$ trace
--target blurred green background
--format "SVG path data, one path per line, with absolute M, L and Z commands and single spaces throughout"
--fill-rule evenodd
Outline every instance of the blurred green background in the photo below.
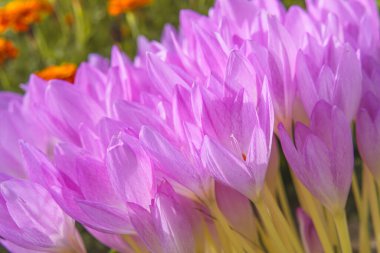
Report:
M 29 31 L 21 33 L 16 33 L 12 31 L 8 31 L 0 36 L 13 42 L 19 50 L 19 54 L 17 58 L 0 65 L 0 89 L 19 90 L 19 84 L 27 81 L 30 74 L 51 65 L 58 65 L 64 63 L 79 63 L 87 59 L 89 53 L 95 52 L 108 57 L 113 44 L 118 44 L 129 56 L 134 57 L 136 49 L 136 40 L 125 15 L 110 16 L 107 11 L 107 0 L 50 0 L 54 7 L 53 13 L 45 17 L 38 23 L 31 26 Z M 133 11 L 139 33 L 150 39 L 159 39 L 163 26 L 168 23 L 178 26 L 178 14 L 181 9 L 193 9 L 205 15 L 215 0 L 156 0 L 150 5 Z M 304 0 L 284 0 L 286 6 L 297 3 L 302 5 Z M 6 4 L 12 0 L 0 0 L 0 7 Z
M 0 89 L 19 91 L 19 84 L 27 81 L 30 74 L 51 65 L 58 65 L 69 62 L 77 64 L 87 59 L 89 53 L 98 53 L 104 56 L 109 56 L 112 45 L 117 44 L 132 58 L 136 51 L 136 38 L 131 29 L 125 15 L 110 16 L 107 11 L 107 0 L 51 0 L 54 10 L 52 14 L 47 16 L 40 22 L 31 26 L 29 31 L 21 33 L 8 31 L 0 36 L 13 42 L 19 50 L 19 54 L 17 58 L 0 65 Z M 178 26 L 178 16 L 180 9 L 193 9 L 205 15 L 215 0 L 156 0 L 150 5 L 133 11 L 139 33 L 151 40 L 159 40 L 164 24 L 169 23 Z M 78 224 L 88 252 L 100 253 L 109 252 L 108 248 L 97 242 Z M 284 0 L 285 5 L 297 4 L 304 6 L 303 0 Z M 6 4 L 11 0 L 0 0 L 0 7 Z M 0 252 L 7 252 L 7 251 L 0 246 Z
M 136 40 L 127 21 L 126 15 L 110 16 L 107 11 L 107 0 L 54 0 L 54 13 L 45 17 L 41 22 L 34 24 L 28 32 L 21 33 L 7 32 L 2 36 L 14 42 L 19 51 L 19 55 L 16 59 L 8 61 L 5 65 L 1 66 L 1 77 L 0 82 L 6 87 L 17 89 L 19 83 L 25 82 L 31 73 L 50 65 L 58 65 L 65 62 L 79 63 L 87 59 L 89 53 L 95 52 L 105 56 L 109 56 L 112 45 L 117 44 L 132 57 L 136 50 Z M 206 14 L 208 9 L 213 4 L 213 0 L 155 0 L 151 5 L 133 10 L 139 33 L 150 39 L 159 39 L 164 23 L 178 24 L 178 14 L 180 9 L 193 9 Z M 8 2 L 0 0 L 2 4 Z

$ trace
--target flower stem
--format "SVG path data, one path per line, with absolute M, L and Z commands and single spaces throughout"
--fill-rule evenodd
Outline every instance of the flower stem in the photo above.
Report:
M 328 235 L 326 223 L 322 216 L 321 212 L 323 212 L 320 207 L 319 203 L 315 201 L 314 197 L 312 195 L 299 181 L 292 173 L 292 178 L 297 192 L 298 198 L 299 198 L 303 208 L 310 216 L 312 220 L 323 248 L 324 252 L 329 253 L 334 253 L 333 247 L 330 240 Z
M 360 194 L 359 188 L 358 181 L 356 174 L 354 172 L 352 182 L 352 191 L 354 198 L 358 212 L 362 205 Z
M 298 252 L 302 253 L 303 252 L 301 244 L 299 238 L 298 238 L 294 228 L 292 228 L 288 221 L 285 218 L 275 199 L 271 193 L 267 186 L 265 186 L 263 190 L 263 197 L 272 214 L 273 214 L 273 218 L 278 225 L 282 235 L 286 236 L 292 246 L 294 250 L 294 252 Z
M 90 33 L 89 27 L 90 27 L 87 23 L 86 17 L 84 15 L 83 8 L 81 2 L 78 0 L 73 0 L 72 3 L 72 7 L 74 12 L 75 18 L 75 31 L 77 48 L 80 49 L 84 49 L 85 46 Z
M 350 239 L 347 222 L 345 211 L 346 210 L 342 209 L 334 213 L 334 220 L 338 234 L 339 239 L 341 247 L 342 253 L 351 253 L 352 249 Z
M 9 79 L 3 67 L 4 66 L 0 66 L 0 87 L 4 90 L 9 90 L 11 86 Z
M 132 35 L 133 38 L 136 39 L 139 33 L 139 31 L 135 14 L 131 11 L 130 11 L 126 13 L 126 19 L 129 27 L 130 27 Z
M 40 26 L 39 25 L 35 25 L 37 26 L 34 26 L 34 36 L 36 44 L 40 54 L 43 58 L 43 60 L 45 64 L 50 62 L 52 58 L 51 55 L 46 39 L 46 38 Z
M 365 168 L 367 176 L 366 178 L 369 189 L 369 193 L 370 201 L 369 200 L 370 205 L 370 209 L 373 225 L 375 236 L 376 246 L 379 251 L 380 247 L 380 213 L 378 200 L 376 190 L 375 183 L 371 174 L 365 166 Z
M 277 180 L 277 190 L 281 206 L 284 211 L 286 218 L 290 224 L 292 229 L 293 229 L 293 232 L 295 232 L 295 225 L 293 217 L 292 217 L 289 205 L 289 202 L 286 194 L 284 184 L 281 175 L 280 171 L 278 171 Z
M 333 248 L 338 248 L 339 246 L 339 241 L 335 224 L 334 218 L 331 212 L 325 208 L 323 208 L 323 215 L 324 219 L 326 222 L 326 226 L 329 243 L 331 244 Z
M 269 209 L 261 199 L 262 198 L 257 198 L 254 202 L 264 226 L 272 240 L 273 244 L 272 245 L 275 250 L 275 252 L 284 252 L 284 249 L 287 249 L 287 252 L 291 252 L 291 248 L 290 250 L 289 247 L 285 247 L 285 245 L 281 239 L 281 238 L 273 223 L 273 218 L 270 213 Z
M 214 216 L 216 220 L 215 223 L 215 227 L 218 235 L 221 242 L 222 248 L 227 252 L 234 252 L 233 249 L 232 243 L 230 241 L 231 238 L 229 238 L 226 225 L 221 218 L 221 214 L 220 216 L 219 213 L 216 203 L 212 203 L 208 206 L 210 210 L 212 216 Z
M 134 252 L 139 253 L 143 253 L 143 251 L 138 245 L 133 238 L 129 235 L 124 235 L 123 238 L 126 243 L 130 246 L 133 251 Z
M 253 250 L 251 245 L 247 242 L 247 240 L 237 233 L 232 230 L 227 220 L 217 205 L 215 198 L 214 200 L 209 201 L 208 207 L 211 211 L 211 215 L 215 217 L 216 221 L 215 223 L 217 231 L 222 243 L 224 243 L 224 249 L 228 252 L 243 252 L 247 251 L 249 252 Z
M 195 246 L 196 252 L 206 252 L 215 253 L 217 252 L 217 248 L 214 240 L 213 237 L 210 232 L 206 222 L 205 220 L 202 220 L 200 225 L 202 233 L 195 233 L 195 242 L 196 242 Z
M 368 175 L 367 176 L 368 171 L 363 168 L 362 190 L 361 197 L 361 204 L 359 208 L 358 209 L 358 213 L 360 225 L 359 230 L 359 252 L 370 252 L 369 236 L 368 225 L 368 214 L 369 216 L 368 207 L 368 183 L 366 183 Z

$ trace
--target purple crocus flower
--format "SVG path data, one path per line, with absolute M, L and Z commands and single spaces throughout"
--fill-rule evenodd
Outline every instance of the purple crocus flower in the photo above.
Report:
M 3 175 L 0 184 L 0 203 L 1 207 L 0 218 L 0 235 L 4 241 L 4 245 L 12 252 L 41 252 L 75 252 L 80 253 L 85 251 L 84 247 L 78 232 L 74 225 L 74 221 L 63 212 L 50 195 L 42 186 L 28 181 L 16 179 L 6 179 Z
M 279 125 L 279 133 L 282 147 L 285 154 L 286 158 L 295 174 L 310 192 L 324 205 L 333 212 L 344 208 L 349 192 L 353 170 L 353 146 L 350 126 L 346 118 L 341 110 L 337 106 L 333 106 L 324 101 L 319 101 L 312 112 L 310 128 L 301 123 L 296 124 L 294 133 L 295 139 L 295 145 L 285 130 L 283 125 Z
M 238 233 L 251 240 L 256 237 L 256 224 L 253 213 L 253 210 L 249 199 L 247 198 L 239 192 L 229 187 L 218 182 L 215 182 L 215 195 L 218 206 L 221 211 L 224 215 L 228 221 L 232 229 Z
M 298 208 L 296 213 L 299 224 L 299 227 L 302 240 L 305 250 L 306 253 L 322 253 L 324 252 L 320 241 L 317 232 L 311 219 L 305 212 L 302 208 Z
M 127 215 L 126 201 L 134 201 L 143 206 L 149 204 L 152 192 L 151 168 L 145 154 L 136 142 L 137 139 L 127 137 L 122 132 L 113 137 L 107 155 L 107 164 L 92 157 L 85 151 L 69 144 L 62 144 L 56 147 L 55 158 L 56 167 L 40 152 L 28 144 L 21 144 L 27 166 L 32 175 L 32 179 L 44 185 L 49 191 L 60 206 L 69 214 L 77 220 L 88 226 L 105 232 L 123 234 L 134 232 Z M 139 182 L 139 188 L 133 185 Z M 126 182 L 130 179 L 133 184 Z M 129 163 L 122 163 L 128 159 Z
M 279 134 L 284 152 L 297 177 L 329 210 L 336 211 L 345 205 L 352 175 L 353 151 L 349 122 L 357 115 L 358 145 L 364 161 L 377 177 L 379 149 L 378 120 L 379 99 L 373 95 L 366 95 L 357 114 L 362 91 L 378 94 L 379 66 L 379 23 L 373 0 L 307 1 L 308 10 L 294 7 L 287 11 L 278 0 L 218 0 L 207 16 L 186 10 L 181 11 L 179 32 L 167 25 L 160 42 L 139 37 L 138 56 L 132 61 L 116 47 L 112 49 L 110 62 L 95 54 L 79 66 L 73 86 L 59 80 L 45 81 L 33 75 L 24 87 L 25 96 L 0 92 L 0 171 L 17 178 L 30 178 L 28 182 L 17 179 L 0 180 L 0 202 L 3 206 L 0 216 L 6 222 L 0 225 L 1 242 L 12 252 L 55 251 L 72 247 L 79 252 L 83 251 L 72 221 L 65 213 L 84 225 L 99 241 L 122 252 L 133 252 L 133 245 L 125 239 L 130 238 L 145 252 L 194 252 L 205 243 L 203 230 L 207 229 L 215 245 L 215 251 L 222 251 L 217 222 L 218 217 L 208 205 L 214 200 L 230 225 L 232 232 L 252 239 L 256 234 L 250 201 L 259 195 L 266 177 L 274 132 Z M 301 234 L 308 251 L 317 253 L 320 249 L 313 225 L 305 213 L 298 211 Z M 309 127 L 300 123 L 295 124 L 295 145 L 289 136 L 299 109 L 305 111 L 303 122 L 311 122 Z M 45 217 L 37 217 L 34 210 L 41 210 Z M 279 129 L 272 130 L 274 122 L 281 123 Z M 273 167 L 278 167 L 274 148 Z M 46 211 L 41 201 L 46 198 L 48 203 Z M 274 183 L 267 177 L 267 183 Z
M 354 49 L 360 49 L 364 54 L 369 54 L 378 48 L 379 30 L 379 17 L 375 1 L 369 0 L 337 1 L 319 0 L 320 1 L 308 0 L 306 2 L 309 15 L 314 18 L 316 22 L 320 23 L 324 28 L 324 33 L 329 36 L 333 36 L 341 42 L 348 42 Z
M 299 52 L 297 60 L 297 69 L 296 73 L 297 87 L 306 112 L 310 116 L 314 107 L 319 100 L 325 100 L 334 105 L 336 105 L 345 113 L 346 117 L 350 120 L 354 119 L 360 102 L 362 87 L 362 75 L 360 62 L 354 50 L 347 44 L 340 46 L 336 46 L 332 40 L 326 45 L 319 45 L 310 43 L 308 48 L 303 52 Z
M 176 142 L 171 142 L 152 128 L 144 126 L 141 130 L 139 137 L 146 150 L 150 155 L 154 165 L 155 171 L 157 172 L 158 176 L 171 182 L 172 183 L 177 182 L 183 188 L 185 188 L 201 198 L 207 198 L 207 194 L 209 190 L 209 177 L 204 170 L 200 162 L 200 156 L 196 150 L 185 150 L 185 152 L 180 152 L 180 143 Z
M 285 28 L 278 19 L 264 12 L 256 17 L 257 27 L 251 39 L 243 42 L 242 50 L 253 66 L 256 73 L 256 77 L 262 84 L 266 78 L 271 95 L 275 116 L 276 125 L 282 122 L 290 132 L 291 127 L 293 106 L 296 93 L 296 84 L 294 79 L 296 64 L 296 58 L 297 50 L 293 39 Z
M 160 184 L 156 195 L 152 203 L 148 209 L 132 203 L 129 206 L 131 221 L 141 239 L 152 252 L 163 253 L 165 252 L 170 253 L 180 252 L 189 253 L 194 252 L 195 248 L 195 234 L 196 224 L 193 223 L 192 213 L 195 207 L 192 207 L 190 202 L 179 195 L 177 195 L 169 184 L 164 182 Z
M 35 143 L 35 145 L 42 149 L 46 150 L 47 146 L 47 142 L 46 133 L 40 128 L 34 124 L 28 113 L 24 111 L 22 107 L 23 97 L 17 94 L 6 92 L 0 92 L 0 99 L 1 102 L 0 109 L 0 172 L 16 178 L 28 178 L 27 172 L 24 168 L 22 161 L 21 154 L 18 147 L 18 140 L 23 139 Z M 25 126 L 29 126 L 26 129 Z
M 365 163 L 372 173 L 376 179 L 376 180 L 380 180 L 380 99 L 371 92 L 368 92 L 363 96 L 360 108 L 357 116 L 356 133 L 357 141 L 360 154 Z
M 274 119 L 271 99 L 267 85 L 264 84 L 256 107 L 250 100 L 246 99 L 246 94 L 243 89 L 234 99 L 228 98 L 222 99 L 208 95 L 204 92 L 201 116 L 202 127 L 205 135 L 201 151 L 202 160 L 204 165 L 217 180 L 230 187 L 237 190 L 250 199 L 257 197 L 263 185 L 268 164 L 272 140 L 273 126 Z

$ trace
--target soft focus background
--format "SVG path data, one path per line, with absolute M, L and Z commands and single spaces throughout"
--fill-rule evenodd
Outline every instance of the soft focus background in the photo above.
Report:
M 214 0 L 155 0 L 145 6 L 137 7 L 117 15 L 111 15 L 108 10 L 108 2 L 104 0 L 52 0 L 48 2 L 51 6 L 50 10 L 43 11 L 37 18 L 32 15 L 37 13 L 22 13 L 22 16 L 31 15 L 29 20 L 22 20 L 30 25 L 21 32 L 10 29 L 1 30 L 5 20 L 1 16 L 1 11 L 6 5 L 16 0 L 0 0 L 0 40 L 6 40 L 13 44 L 13 52 L 8 59 L 4 54 L 10 52 L 9 45 L 5 46 L 0 44 L 0 90 L 9 90 L 20 91 L 19 84 L 27 82 L 30 74 L 53 65 L 60 65 L 64 63 L 71 63 L 78 64 L 82 61 L 86 60 L 89 53 L 95 52 L 107 57 L 109 56 L 112 45 L 117 44 L 132 58 L 136 51 L 136 38 L 138 33 L 152 40 L 159 40 L 163 28 L 166 22 L 177 26 L 180 9 L 192 9 L 205 14 L 213 4 Z M 110 251 L 94 240 L 84 229 L 80 227 L 88 252 L 99 253 Z M 285 5 L 297 4 L 304 6 L 303 0 L 284 0 Z M 25 2 L 38 1 L 34 0 L 24 0 Z M 0 248 L 0 252 L 8 252 L 5 250 Z
M 117 44 L 133 58 L 136 50 L 136 33 L 146 36 L 149 40 L 158 40 L 165 24 L 169 23 L 178 26 L 178 16 L 180 9 L 193 9 L 205 15 L 215 0 L 156 0 L 145 6 L 135 8 L 127 14 L 123 13 L 115 16 L 108 13 L 108 2 L 104 0 L 50 0 L 49 2 L 52 6 L 51 12 L 42 13 L 38 21 L 32 22 L 27 30 L 18 32 L 9 29 L 1 34 L 1 18 L 0 22 L 0 38 L 8 40 L 14 44 L 18 51 L 17 56 L 2 63 L 0 58 L 0 89 L 19 90 L 19 84 L 27 81 L 30 74 L 52 65 L 59 65 L 63 63 L 73 63 L 78 64 L 82 61 L 86 60 L 89 53 L 95 52 L 108 57 L 113 44 Z M 286 6 L 294 3 L 303 5 L 303 0 L 284 0 Z M 13 2 L 16 0 L 0 0 L 0 8 L 6 6 L 9 2 Z M 119 0 L 119 2 L 130 2 L 130 0 Z M 35 0 L 25 0 L 26 2 Z

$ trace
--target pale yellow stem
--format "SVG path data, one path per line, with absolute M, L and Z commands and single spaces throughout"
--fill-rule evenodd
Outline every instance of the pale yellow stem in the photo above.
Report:
M 139 253 L 143 253 L 144 252 L 138 245 L 133 238 L 129 235 L 124 235 L 123 238 L 126 243 L 132 248 L 133 252 Z
M 323 210 L 319 202 L 317 202 L 309 191 L 293 176 L 293 181 L 295 185 L 296 189 L 298 195 L 302 201 L 302 205 L 303 209 L 307 212 L 312 220 L 325 253 L 334 253 L 333 247 L 331 244 L 330 239 L 328 235 L 327 229 L 326 222 L 323 218 L 322 214 Z
M 215 225 L 216 231 L 218 235 L 221 245 L 225 253 L 226 252 L 235 252 L 233 248 L 232 244 L 229 239 L 227 232 L 227 228 L 228 229 L 221 218 L 219 214 L 218 209 L 215 205 L 216 204 L 211 203 L 209 206 L 210 211 L 212 216 L 214 216 L 215 220 Z
M 270 212 L 269 208 L 266 205 L 261 199 L 262 198 L 259 198 L 254 201 L 254 203 L 257 209 L 261 219 L 268 234 L 271 237 L 272 241 L 271 247 L 272 245 L 275 250 L 275 252 L 284 252 L 285 249 L 287 249 L 287 252 L 291 252 L 291 249 L 287 243 L 285 247 L 285 245 L 280 236 L 273 223 L 273 217 Z
M 372 174 L 369 172 L 367 168 L 364 168 L 368 171 L 366 172 L 367 176 L 366 178 L 367 180 L 366 184 L 367 183 L 369 187 L 369 193 L 370 201 L 369 201 L 372 220 L 375 237 L 377 252 L 380 252 L 380 216 L 379 205 L 377 196 L 376 189 Z
M 261 238 L 265 248 L 265 251 L 269 253 L 276 253 L 276 251 L 273 247 L 273 242 L 272 240 L 267 234 L 262 226 L 260 226 L 258 230 L 259 230 L 259 232 L 260 238 Z
M 370 246 L 369 235 L 368 220 L 369 216 L 368 207 L 368 200 L 369 196 L 368 187 L 367 179 L 368 175 L 365 175 L 369 172 L 364 169 L 362 171 L 363 175 L 362 182 L 361 204 L 358 208 L 359 222 L 360 223 L 359 228 L 359 252 L 364 253 L 369 253 L 371 249 Z
M 334 215 L 334 219 L 339 238 L 342 253 L 351 253 L 352 251 L 351 243 L 349 233 L 347 222 L 346 214 L 344 209 L 335 212 Z
M 137 38 L 139 31 L 136 17 L 134 13 L 135 12 L 129 11 L 131 12 L 126 13 L 126 20 L 131 30 L 131 33 L 133 38 Z
M 196 252 L 200 252 L 215 253 L 217 252 L 217 248 L 214 240 L 205 221 L 203 220 L 202 219 L 201 225 L 201 229 L 200 233 L 196 233 L 195 235 L 196 241 Z
M 206 206 L 209 210 L 211 215 L 214 219 L 215 228 L 221 243 L 222 247 L 224 251 L 229 253 L 236 252 L 252 251 L 254 246 L 252 242 L 235 231 L 231 228 L 228 221 L 217 205 L 215 194 L 215 188 L 211 187 L 209 194 L 205 194 L 206 198 L 200 198 L 199 196 L 195 196 L 194 200 L 201 204 Z
M 352 191 L 354 198 L 358 212 L 362 204 L 361 202 L 361 198 L 360 193 L 359 186 L 356 174 L 354 172 L 352 180 Z
M 295 231 L 296 231 L 295 228 L 291 228 L 291 226 L 287 220 L 285 218 L 275 199 L 271 193 L 267 186 L 265 186 L 263 190 L 263 199 L 269 208 L 272 214 L 274 221 L 278 226 L 277 227 L 281 235 L 287 239 L 290 243 L 292 246 L 294 250 L 294 252 L 297 252 L 302 253 L 303 252 L 301 244 L 299 239 Z
M 335 224 L 334 218 L 330 211 L 329 211 L 325 208 L 323 208 L 323 211 L 324 219 L 326 222 L 327 233 L 329 241 L 333 248 L 334 247 L 339 247 L 339 241 Z
M 75 18 L 75 31 L 77 47 L 80 49 L 84 48 L 86 46 L 87 40 L 91 32 L 90 31 L 91 26 L 88 24 L 88 20 L 84 15 L 85 12 L 83 11 L 82 2 L 78 0 L 73 0 L 72 3 L 72 7 L 74 12 Z
M 277 180 L 277 191 L 279 198 L 281 206 L 285 214 L 286 218 L 290 224 L 292 229 L 294 233 L 296 232 L 295 223 L 292 215 L 290 210 L 289 203 L 285 189 L 281 175 L 280 171 L 278 171 Z

